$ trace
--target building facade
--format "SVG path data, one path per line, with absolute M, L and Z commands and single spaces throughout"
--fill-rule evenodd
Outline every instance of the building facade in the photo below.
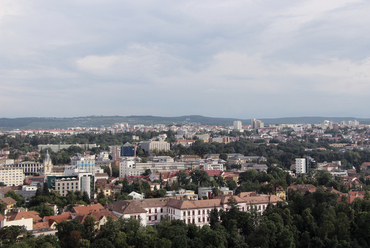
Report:
M 170 145 L 168 142 L 162 141 L 144 141 L 142 142 L 141 143 L 141 149 L 143 149 L 146 153 L 151 154 L 153 150 L 162 151 L 169 151 L 170 149 Z
M 14 163 L 13 165 L 0 165 L 0 182 L 2 182 L 6 185 L 8 186 L 12 186 L 14 185 L 16 186 L 23 185 L 24 178 L 25 178 L 23 170 L 23 168 L 19 167 L 14 167 Z

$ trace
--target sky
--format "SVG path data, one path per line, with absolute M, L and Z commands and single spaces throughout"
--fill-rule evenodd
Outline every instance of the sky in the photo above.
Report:
M 370 1 L 354 0 L 204 0 L 200 1 L 162 0 L 65 0 L 61 1 L 43 0 L 0 0 L 0 117 L 71 117 L 97 115 L 144 115 L 167 116 L 197 115 L 238 118 L 242 119 L 310 116 L 349 117 L 369 118 L 370 66 Z

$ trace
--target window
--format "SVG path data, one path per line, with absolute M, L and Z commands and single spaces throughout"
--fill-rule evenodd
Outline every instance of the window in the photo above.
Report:
M 202 220 L 203 220 L 204 223 L 205 221 L 205 217 L 204 216 Z
M 188 215 L 190 215 L 190 211 L 188 211 Z
M 261 210 L 261 205 L 259 205 L 258 209 Z
M 151 213 L 151 209 L 149 209 L 149 213 Z
M 163 213 L 163 208 L 161 208 L 160 212 Z
M 184 210 L 183 216 L 186 216 L 186 212 Z
M 198 211 L 198 215 L 200 215 L 201 211 L 199 209 Z
M 193 209 L 192 214 L 195 215 L 195 211 Z
M 203 210 L 202 213 L 205 214 L 205 210 Z
M 153 217 L 156 219 L 154 220 L 157 220 L 157 216 Z
M 155 209 L 155 213 L 157 213 L 157 209 Z
M 149 221 L 151 221 L 151 216 L 147 217 L 149 218 Z
M 201 222 L 201 218 L 199 216 L 198 221 L 199 222 Z

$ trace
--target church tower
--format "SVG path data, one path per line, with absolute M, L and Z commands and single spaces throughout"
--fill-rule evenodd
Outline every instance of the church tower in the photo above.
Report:
M 48 149 L 47 152 L 45 156 L 45 158 L 43 162 L 44 170 L 44 175 L 50 175 L 52 173 L 53 167 L 52 160 L 51 162 L 50 156 L 48 152 Z

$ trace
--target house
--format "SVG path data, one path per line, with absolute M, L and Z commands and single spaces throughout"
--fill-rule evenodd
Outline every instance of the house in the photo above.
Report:
M 42 220 L 39 216 L 39 213 L 35 211 L 26 211 L 28 210 L 23 208 L 19 208 L 17 209 L 13 209 L 13 211 L 5 215 L 3 220 L 0 221 L 0 228 L 6 226 L 25 226 L 27 231 L 32 231 L 34 223 L 40 222 Z
M 5 214 L 11 210 L 16 205 L 17 201 L 16 201 L 10 197 L 8 197 L 0 199 L 0 203 L 4 203 L 6 204 L 5 209 Z
M 105 207 L 98 203 L 99 204 L 92 204 L 85 206 L 79 206 L 73 207 L 73 212 L 76 213 L 83 214 L 87 214 L 92 212 L 101 211 L 105 210 Z
M 134 191 L 133 191 L 129 194 L 127 195 L 130 196 L 135 200 L 136 199 L 144 199 L 144 194 L 142 193 L 140 194 Z

